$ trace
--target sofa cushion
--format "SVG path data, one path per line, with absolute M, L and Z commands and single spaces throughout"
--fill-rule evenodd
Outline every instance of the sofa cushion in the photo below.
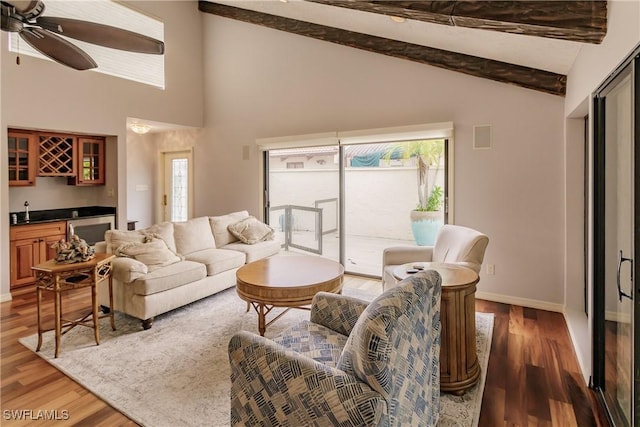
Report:
M 174 222 L 174 235 L 176 247 L 176 252 L 185 256 L 191 253 L 207 249 L 215 248 L 216 246 L 208 217 L 199 217 L 183 222 Z
M 177 252 L 175 240 L 174 235 L 174 227 L 173 223 L 169 222 L 164 222 L 155 224 L 141 231 L 148 236 L 162 239 L 167 245 L 170 250 L 175 253 Z
M 143 263 L 148 267 L 149 271 L 181 261 L 180 257 L 170 250 L 164 240 L 153 238 L 144 243 L 132 242 L 121 245 L 116 251 L 116 255 L 132 258 Z
M 206 249 L 204 250 L 191 253 L 185 257 L 187 260 L 197 262 L 205 265 L 207 270 L 207 275 L 210 276 L 229 270 L 240 267 L 245 264 L 245 253 L 222 249 Z
M 190 261 L 182 261 L 163 267 L 157 269 L 139 278 L 132 283 L 134 293 L 140 295 L 149 295 L 181 286 L 202 279 L 206 277 L 206 268 L 204 264 Z
M 264 258 L 277 254 L 280 250 L 281 245 L 280 242 L 273 240 L 267 240 L 252 245 L 248 245 L 241 242 L 231 243 L 221 248 L 241 252 L 246 255 L 246 262 L 249 263 Z
M 228 226 L 229 232 L 242 242 L 248 244 L 254 244 L 264 240 L 272 239 L 274 235 L 274 229 L 260 221 L 251 215 L 250 217 L 241 220 Z
M 106 230 L 105 235 L 105 240 L 107 244 L 107 253 L 111 254 L 115 253 L 118 248 L 122 245 L 128 243 L 134 242 L 143 243 L 146 237 L 141 231 Z
M 237 242 L 239 240 L 228 230 L 228 226 L 250 216 L 247 210 L 228 214 L 226 215 L 210 217 L 210 225 L 214 235 L 217 247 L 221 247 L 233 242 Z

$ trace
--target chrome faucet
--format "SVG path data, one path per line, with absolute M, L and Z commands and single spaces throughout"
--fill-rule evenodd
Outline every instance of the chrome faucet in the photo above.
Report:
M 25 222 L 29 222 L 30 218 L 29 217 L 29 202 L 27 201 L 24 202 L 25 210 L 25 218 L 24 216 Z

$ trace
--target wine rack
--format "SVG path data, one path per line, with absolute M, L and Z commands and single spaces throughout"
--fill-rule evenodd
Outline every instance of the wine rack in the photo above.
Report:
M 75 154 L 76 138 L 72 136 L 47 134 L 39 134 L 39 163 L 38 176 L 49 176 L 70 177 L 76 175 L 74 160 Z

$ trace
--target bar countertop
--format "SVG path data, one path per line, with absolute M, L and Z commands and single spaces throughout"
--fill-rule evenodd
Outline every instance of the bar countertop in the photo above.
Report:
M 25 221 L 25 211 L 10 212 L 9 217 L 9 222 L 11 226 L 17 226 L 31 224 L 35 224 L 58 221 L 64 221 L 92 217 L 116 215 L 116 207 L 100 206 L 86 206 L 84 207 L 78 207 L 61 209 L 39 210 L 29 211 L 29 221 Z M 12 215 L 17 214 L 17 223 L 13 224 Z M 77 211 L 77 216 L 73 213 Z

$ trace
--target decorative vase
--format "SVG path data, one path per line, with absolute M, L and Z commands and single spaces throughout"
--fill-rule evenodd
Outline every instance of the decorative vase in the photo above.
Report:
M 441 226 L 444 224 L 444 220 L 443 211 L 420 211 L 412 210 L 410 215 L 411 219 L 411 226 L 414 238 L 418 246 L 430 246 L 434 245 L 436 235 Z

